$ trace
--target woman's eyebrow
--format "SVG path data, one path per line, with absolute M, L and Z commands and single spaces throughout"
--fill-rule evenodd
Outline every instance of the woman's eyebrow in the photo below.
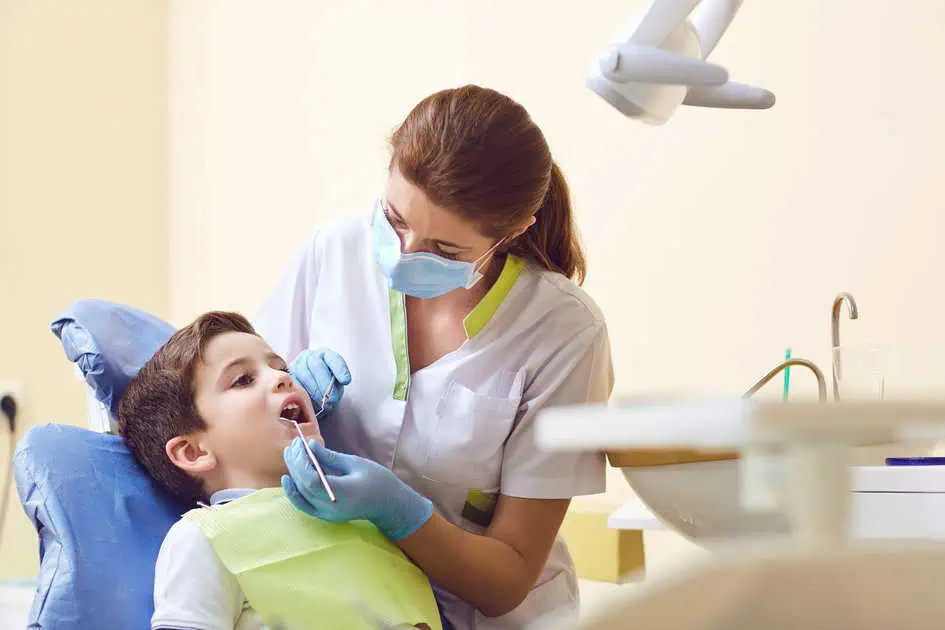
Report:
M 449 241 L 438 239 L 429 239 L 434 243 L 440 246 L 443 246 L 460 250 L 468 250 L 472 247 L 457 244 Z M 398 222 L 406 224 L 406 222 L 402 217 L 393 204 L 388 200 L 386 200 L 387 205 L 390 213 Z
M 393 204 L 389 199 L 384 199 L 387 206 L 389 213 L 393 215 L 395 218 L 401 222 L 404 222 L 402 217 Z

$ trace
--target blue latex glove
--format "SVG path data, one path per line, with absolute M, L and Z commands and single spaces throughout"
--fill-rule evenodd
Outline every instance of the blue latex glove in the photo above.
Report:
M 346 362 L 337 352 L 324 348 L 316 350 L 305 350 L 298 355 L 289 368 L 290 375 L 306 390 L 312 400 L 316 410 L 319 414 L 319 418 L 335 409 L 342 398 L 345 386 L 351 384 L 351 376 Z M 336 382 L 323 409 L 322 401 L 331 384 L 333 377 Z
M 281 484 L 288 498 L 296 508 L 310 515 L 329 522 L 345 522 L 353 520 L 369 520 L 390 540 L 396 542 L 413 534 L 431 518 L 433 513 L 433 503 L 409 487 L 387 468 L 370 460 L 329 450 L 314 440 L 309 440 L 309 446 L 322 467 L 336 496 L 336 502 L 331 502 L 313 466 L 308 458 L 300 439 L 296 438 L 284 451 L 284 458 L 290 474 L 282 477 Z

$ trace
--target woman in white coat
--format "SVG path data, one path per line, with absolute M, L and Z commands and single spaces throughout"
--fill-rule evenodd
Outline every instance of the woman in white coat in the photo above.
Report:
M 328 521 L 369 519 L 422 568 L 434 583 L 445 622 L 454 628 L 521 628 L 540 616 L 576 610 L 577 583 L 571 558 L 557 534 L 572 497 L 604 491 L 604 460 L 599 454 L 548 454 L 535 447 L 535 414 L 546 406 L 607 401 L 613 381 L 608 333 L 599 308 L 579 286 L 585 274 L 584 256 L 574 229 L 568 188 L 541 132 L 523 107 L 496 91 L 468 86 L 436 93 L 419 103 L 393 135 L 388 185 L 370 214 L 319 229 L 307 242 L 256 319 L 257 328 L 277 352 L 294 360 L 291 370 L 318 405 L 329 390 L 331 414 L 320 422 L 330 450 L 313 445 L 338 498 L 331 502 L 297 440 L 285 453 L 290 472 L 282 483 L 296 507 Z

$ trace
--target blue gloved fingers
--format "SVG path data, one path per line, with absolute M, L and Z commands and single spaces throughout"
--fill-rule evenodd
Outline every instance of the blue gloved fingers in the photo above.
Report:
M 319 390 L 317 381 L 311 371 L 308 362 L 311 351 L 307 350 L 301 353 L 292 363 L 289 368 L 289 371 L 294 380 L 299 383 L 313 401 L 317 408 L 324 393 Z
M 308 445 L 313 454 L 321 465 L 326 475 L 332 475 L 341 476 L 351 473 L 352 456 L 337 452 L 330 449 L 313 439 L 308 439 Z M 298 440 L 298 447 L 307 460 L 307 455 L 298 437 L 294 441 Z
M 281 484 L 286 496 L 294 507 L 300 511 L 312 517 L 328 522 L 335 523 L 344 522 L 351 520 L 333 508 L 333 504 L 328 503 L 313 505 L 306 499 L 292 479 L 288 475 L 284 475 L 281 480 Z
M 319 379 L 316 374 L 306 363 L 306 357 L 290 368 L 290 373 L 293 378 L 305 391 L 312 402 L 316 415 L 320 420 L 327 413 L 334 410 L 342 395 L 343 391 L 332 391 L 329 400 L 325 405 L 323 410 L 322 404 L 324 393 L 327 389 L 327 385 L 323 388 L 319 383 L 330 383 L 330 379 Z
M 303 485 L 310 485 L 312 481 L 317 479 L 317 472 L 308 457 L 299 438 L 295 438 L 290 445 L 284 449 L 283 458 L 290 474 L 295 480 Z M 323 466 L 323 470 L 327 467 Z
M 292 443 L 284 449 L 283 457 L 290 476 L 302 489 L 315 483 L 320 483 L 317 473 L 301 446 L 301 442 L 297 437 Z
M 351 375 L 348 367 L 342 356 L 336 352 L 324 348 L 322 357 L 325 364 L 328 368 L 332 375 L 340 385 L 345 386 L 351 384 Z
M 306 358 L 306 367 L 315 383 L 317 388 L 318 394 L 317 398 L 313 397 L 317 410 L 321 408 L 322 399 L 327 391 L 331 388 L 333 388 L 328 402 L 329 406 L 336 394 L 335 389 L 339 389 L 337 385 L 333 386 L 333 375 L 324 358 L 324 350 L 318 350 L 308 354 Z
M 330 503 L 330 499 L 315 468 L 309 459 L 300 439 L 296 438 L 284 451 L 284 460 L 291 477 L 303 497 L 313 505 L 325 505 Z M 310 440 L 308 444 L 333 488 L 343 484 L 342 480 L 350 471 L 350 457 L 327 449 L 314 440 Z
M 318 376 L 318 385 L 322 393 L 320 398 L 314 402 L 320 412 L 329 413 L 336 409 L 344 394 L 345 385 L 351 382 L 350 375 L 343 357 L 328 349 L 319 351 L 319 357 L 320 364 L 311 371 Z M 325 393 L 329 394 L 322 407 Z
M 291 375 L 306 391 L 312 400 L 317 412 L 330 412 L 334 410 L 344 395 L 344 386 L 351 383 L 350 372 L 344 359 L 338 353 L 326 348 L 315 350 L 305 350 L 296 357 L 289 369 Z M 327 392 L 329 396 L 322 409 L 322 402 Z
M 305 360 L 305 368 L 309 375 L 309 379 L 316 384 L 310 392 L 317 411 L 327 413 L 333 411 L 343 397 L 345 380 L 350 382 L 350 376 L 343 358 L 333 351 L 326 349 L 320 349 L 307 353 Z M 343 380 L 338 378 L 334 371 L 333 366 L 337 368 Z M 321 406 L 327 392 L 328 397 L 323 406 Z
M 308 439 L 309 448 L 321 466 L 326 475 L 341 476 L 350 473 L 351 463 L 351 456 L 345 455 L 329 449 L 313 439 Z M 318 474 L 311 462 L 300 438 L 296 437 L 284 450 L 284 459 L 287 466 L 302 469 L 310 469 L 311 473 Z
M 335 410 L 340 402 L 344 394 L 344 385 L 341 384 L 337 383 L 330 384 L 331 390 L 328 398 L 324 406 L 324 413 L 329 413 Z M 321 405 L 322 399 L 317 400 L 317 405 Z
M 281 479 L 281 485 L 286 495 L 292 505 L 298 510 L 311 516 L 327 522 L 342 522 L 348 520 L 336 511 L 332 509 L 332 504 L 327 500 L 313 504 L 307 500 L 296 484 L 289 475 L 283 475 Z
M 306 459 L 303 463 L 293 454 L 289 454 L 287 460 L 290 480 L 292 481 L 297 493 L 308 506 L 308 510 L 300 506 L 303 511 L 321 517 L 323 508 L 331 503 L 330 499 L 322 485 L 321 480 L 312 466 Z M 290 491 L 286 490 L 287 497 Z
M 313 454 L 328 477 L 337 497 L 337 502 L 331 502 L 314 467 L 311 463 L 300 439 L 296 439 L 285 451 L 284 456 L 290 475 L 291 486 L 282 481 L 288 497 L 295 497 L 293 504 L 303 511 L 328 521 L 370 520 L 389 540 L 397 541 L 412 535 L 430 519 L 433 513 L 433 503 L 418 493 L 384 466 L 365 458 L 335 452 L 314 441 L 308 442 Z

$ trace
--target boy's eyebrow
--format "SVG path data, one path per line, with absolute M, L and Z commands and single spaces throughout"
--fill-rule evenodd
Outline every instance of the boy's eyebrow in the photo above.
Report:
M 234 368 L 250 362 L 249 356 L 244 356 L 235 359 L 226 364 L 220 371 L 220 377 L 221 379 L 226 375 Z
M 470 246 L 465 246 L 439 239 L 434 239 L 433 242 L 439 245 L 460 250 L 467 250 L 471 248 Z M 391 214 L 401 223 L 406 223 L 393 204 L 387 199 L 384 200 L 387 205 Z
M 221 379 L 231 371 L 235 367 L 252 362 L 251 357 L 247 356 L 243 356 L 235 359 L 226 364 L 220 372 L 220 377 Z M 266 354 L 267 363 L 274 361 L 282 365 L 287 365 L 283 358 L 274 352 L 270 352 Z

